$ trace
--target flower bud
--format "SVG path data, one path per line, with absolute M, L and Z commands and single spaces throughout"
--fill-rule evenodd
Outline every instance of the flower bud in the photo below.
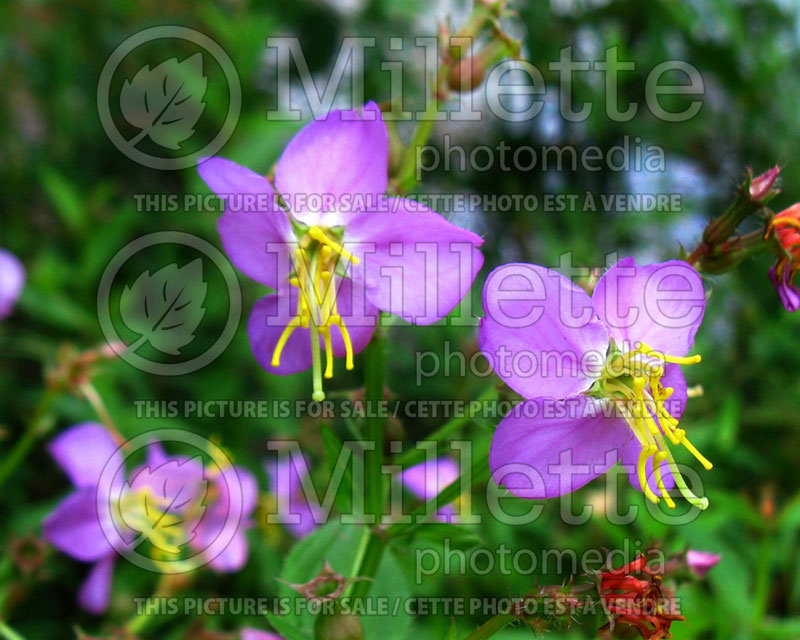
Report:
M 750 198 L 753 202 L 760 203 L 764 203 L 777 193 L 776 189 L 773 193 L 773 187 L 780 173 L 780 167 L 777 165 L 760 175 L 751 179 L 748 189 Z
M 702 578 L 720 561 L 721 557 L 720 555 L 708 552 L 689 549 L 686 553 L 686 563 L 691 572 L 698 577 Z

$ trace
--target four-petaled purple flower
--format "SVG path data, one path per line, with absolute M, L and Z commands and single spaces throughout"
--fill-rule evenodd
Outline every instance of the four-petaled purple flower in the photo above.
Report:
M 223 158 L 206 159 L 199 167 L 200 175 L 226 205 L 218 227 L 226 253 L 244 274 L 276 291 L 257 302 L 250 316 L 248 331 L 254 356 L 266 370 L 282 375 L 313 369 L 313 399 L 323 400 L 322 377 L 333 377 L 333 357 L 345 357 L 347 370 L 353 368 L 353 355 L 368 344 L 381 310 L 396 314 L 415 324 L 430 324 L 444 317 L 464 298 L 483 262 L 480 236 L 454 225 L 430 209 L 408 199 L 386 196 L 389 146 L 387 130 L 378 106 L 371 102 L 359 110 L 333 111 L 325 119 L 308 124 L 287 144 L 275 168 L 273 181 Z M 321 350 L 327 355 L 323 373 Z
M 459 478 L 459 468 L 456 462 L 448 458 L 440 458 L 427 462 L 423 462 L 406 469 L 401 473 L 401 482 L 413 495 L 422 500 L 427 501 L 431 500 L 447 487 Z M 457 516 L 454 504 L 448 504 L 441 507 L 437 512 L 436 519 L 443 521 L 451 520 Z
M 25 279 L 25 270 L 18 258 L 11 253 L 3 249 L 0 249 L 0 319 L 7 317 L 13 309 L 24 287 Z
M 206 473 L 200 459 L 166 455 L 158 442 L 149 444 L 147 462 L 129 473 L 127 480 L 115 471 L 124 471 L 124 457 L 116 442 L 101 424 L 83 423 L 67 428 L 48 445 L 51 455 L 68 476 L 75 488 L 46 518 L 43 524 L 45 538 L 57 548 L 78 560 L 94 564 L 78 595 L 80 606 L 97 615 L 106 609 L 110 598 L 113 567 L 116 554 L 128 552 L 146 536 L 155 557 L 163 560 L 166 554 L 180 555 L 184 546 L 191 549 L 214 569 L 220 571 L 234 571 L 244 567 L 249 549 L 243 532 L 250 524 L 248 519 L 256 505 L 257 488 L 253 475 L 238 467 L 234 468 L 238 486 L 231 488 L 212 473 Z M 115 472 L 111 485 L 100 487 L 101 479 L 108 468 Z M 97 510 L 105 498 L 113 499 L 115 508 Z M 241 514 L 241 520 L 226 527 L 230 512 Z M 223 530 L 234 533 L 229 539 L 219 537 Z M 225 545 L 213 545 L 218 540 Z
M 527 399 L 500 422 L 490 449 L 490 465 L 495 479 L 518 497 L 550 498 L 574 491 L 621 461 L 635 487 L 640 488 L 651 501 L 675 506 L 668 492 L 674 482 L 687 501 L 704 510 L 708 499 L 698 497 L 687 487 L 668 445 L 684 445 L 708 470 L 713 465 L 694 448 L 678 424 L 687 400 L 687 389 L 680 365 L 700 362 L 700 356 L 687 357 L 706 309 L 701 277 L 684 261 L 672 261 L 640 267 L 629 257 L 609 269 L 597 284 L 592 297 L 561 274 L 540 266 L 525 264 L 502 265 L 488 276 L 483 294 L 484 317 L 480 329 L 480 347 L 497 372 L 512 389 Z

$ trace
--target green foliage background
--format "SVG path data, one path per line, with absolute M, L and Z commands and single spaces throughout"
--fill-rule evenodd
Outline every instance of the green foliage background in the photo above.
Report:
M 329 71 L 343 35 L 375 35 L 381 48 L 394 35 L 412 36 L 435 34 L 435 14 L 422 0 L 377 0 L 344 12 L 325 2 L 125 0 L 113 2 L 11 0 L 0 5 L 0 76 L 3 80 L 0 186 L 3 195 L 0 245 L 18 254 L 28 269 L 28 283 L 16 312 L 0 325 L 0 451 L 7 452 L 40 399 L 45 369 L 65 341 L 83 349 L 103 342 L 95 311 L 98 280 L 110 258 L 133 237 L 164 229 L 192 232 L 220 247 L 213 213 L 136 212 L 133 194 L 208 193 L 194 171 L 162 172 L 141 167 L 117 152 L 102 130 L 95 106 L 96 81 L 109 53 L 129 35 L 154 24 L 179 24 L 198 29 L 218 41 L 234 61 L 243 85 L 243 109 L 235 134 L 220 154 L 265 173 L 299 125 L 266 121 L 265 111 L 275 105 L 274 80 L 266 62 L 267 35 L 299 35 L 313 72 Z M 759 172 L 778 162 L 784 167 L 779 207 L 800 199 L 798 84 L 800 10 L 793 1 L 520 1 L 518 26 L 526 57 L 544 73 L 553 94 L 555 78 L 547 68 L 569 44 L 581 59 L 600 59 L 606 47 L 618 46 L 621 59 L 636 61 L 637 71 L 621 75 L 620 104 L 639 102 L 639 114 L 626 124 L 607 119 L 603 84 L 577 76 L 574 101 L 594 104 L 591 119 L 576 126 L 560 122 L 552 109 L 528 124 L 509 126 L 496 121 L 446 128 L 455 142 L 471 146 L 568 144 L 609 148 L 629 136 L 666 150 L 667 172 L 635 178 L 612 172 L 437 172 L 426 175 L 419 190 L 487 194 L 626 193 L 634 182 L 647 190 L 684 194 L 683 210 L 672 214 L 586 211 L 486 213 L 467 222 L 485 237 L 486 264 L 474 288 L 476 296 L 490 268 L 516 259 L 555 266 L 559 255 L 570 250 L 576 263 L 599 266 L 611 251 L 649 261 L 677 256 L 681 245 L 695 246 L 706 220 L 722 211 L 747 166 Z M 661 542 L 669 551 L 689 546 L 722 553 L 723 559 L 706 581 L 681 588 L 686 623 L 673 624 L 674 638 L 800 638 L 800 484 L 796 476 L 800 455 L 800 316 L 784 312 L 767 280 L 768 255 L 708 283 L 713 292 L 696 347 L 704 362 L 688 371 L 689 383 L 703 385 L 705 395 L 691 403 L 684 420 L 697 445 L 716 465 L 703 479 L 712 507 L 691 525 L 667 528 L 644 516 L 625 528 L 596 517 L 579 528 L 562 524 L 556 503 L 548 503 L 536 524 L 513 528 L 488 520 L 473 531 L 486 548 L 572 549 L 617 548 L 627 539 Z M 169 378 L 149 376 L 119 361 L 104 365 L 94 381 L 125 436 L 158 427 L 184 427 L 218 439 L 267 486 L 261 467 L 269 437 L 298 437 L 313 457 L 320 486 L 327 472 L 319 420 L 137 419 L 134 400 L 307 398 L 309 376 L 270 377 L 252 359 L 243 322 L 232 344 L 214 364 L 194 374 Z M 132 598 L 151 594 L 156 577 L 119 563 L 111 611 L 104 622 L 76 610 L 73 599 L 87 567 L 51 550 L 36 575 L 22 574 L 7 554 L 11 541 L 40 533 L 40 521 L 69 488 L 40 442 L 0 496 L 0 616 L 27 638 L 65 638 L 74 624 L 94 633 L 123 622 L 132 614 Z M 474 399 L 494 382 L 492 378 L 442 376 L 414 385 L 414 351 L 477 348 L 470 328 L 390 329 L 387 384 L 396 399 Z M 434 576 L 415 587 L 409 547 L 396 545 L 382 570 L 387 594 L 502 597 L 525 593 L 535 582 L 560 583 L 563 574 Z M 283 592 L 279 578 L 292 542 L 280 529 L 256 527 L 249 534 L 253 557 L 244 572 L 228 576 L 200 573 L 188 594 L 266 597 Z M 654 119 L 643 105 L 645 76 L 657 63 L 677 57 L 698 67 L 707 86 L 702 111 L 689 122 L 672 124 Z M 381 638 L 444 638 L 451 622 L 447 615 L 430 615 L 380 629 Z M 65 395 L 57 401 L 57 429 L 95 417 L 85 401 Z M 408 444 L 423 438 L 444 421 L 426 418 L 393 426 Z M 367 67 L 367 97 L 381 102 L 389 90 L 376 54 Z M 185 638 L 191 620 L 180 618 L 156 626 L 152 638 Z M 227 306 L 209 301 L 204 329 L 212 339 L 224 324 Z M 362 360 L 357 358 L 356 372 L 336 377 L 332 387 L 346 393 L 360 386 Z M 213 130 L 225 116 L 225 101 L 210 101 L 201 125 Z M 420 73 L 407 66 L 408 100 L 417 108 L 422 97 Z M 241 276 L 245 313 L 265 291 Z M 459 433 L 484 445 L 491 434 L 484 425 L 466 425 Z M 205 620 L 210 628 L 234 630 L 246 621 L 218 615 Z M 588 624 L 552 637 L 589 637 L 595 628 Z M 484 620 L 468 616 L 457 621 L 461 636 Z M 581 490 L 578 500 L 597 498 L 602 481 Z M 524 637 L 529 631 L 511 627 L 498 638 Z M 623 499 L 642 506 L 642 495 L 628 489 Z M 328 424 L 344 440 L 346 425 Z M 431 140 L 439 144 L 445 128 L 439 127 Z M 264 620 L 248 619 L 248 625 L 266 627 Z M 483 510 L 483 488 L 474 499 Z

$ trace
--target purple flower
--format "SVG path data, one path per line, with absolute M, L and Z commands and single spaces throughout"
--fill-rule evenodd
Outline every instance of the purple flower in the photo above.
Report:
M 240 505 L 243 518 L 247 518 L 255 507 L 257 490 L 253 476 L 243 469 L 234 468 L 241 488 L 231 500 L 226 484 L 213 475 L 208 479 L 200 459 L 166 455 L 158 442 L 149 445 L 147 462 L 130 473 L 127 480 L 116 475 L 109 492 L 119 508 L 119 523 L 113 516 L 115 509 L 97 510 L 99 485 L 104 469 L 123 470 L 125 461 L 121 450 L 104 427 L 95 423 L 82 423 L 66 429 L 49 444 L 49 452 L 67 475 L 75 488 L 46 518 L 43 524 L 45 538 L 57 548 L 78 560 L 94 564 L 79 593 L 80 606 L 97 615 L 107 608 L 110 596 L 114 561 L 117 553 L 129 550 L 142 539 L 140 534 L 146 532 L 155 553 L 178 555 L 185 546 L 205 555 L 211 567 L 219 571 L 232 571 L 243 567 L 247 556 L 247 543 L 243 533 L 249 522 L 239 522 L 232 539 L 219 538 L 219 548 L 213 545 L 220 534 L 229 510 L 236 513 Z
M 6 250 L 0 249 L 0 319 L 7 317 L 13 309 L 23 289 L 25 281 L 25 271 L 21 262 L 12 254 Z
M 449 458 L 440 458 L 431 461 L 421 463 L 404 470 L 401 475 L 401 482 L 414 496 L 427 502 L 435 497 L 448 486 L 459 478 L 459 469 L 457 464 Z M 437 519 L 445 521 L 457 515 L 453 504 L 447 504 L 437 511 Z
M 686 384 L 680 366 L 700 362 L 700 356 L 687 357 L 705 312 L 705 297 L 700 276 L 684 261 L 672 261 L 640 267 L 629 257 L 610 268 L 598 283 L 591 298 L 566 277 L 538 265 L 507 264 L 490 273 L 483 292 L 484 317 L 480 329 L 481 349 L 499 375 L 512 389 L 527 399 L 500 422 L 491 445 L 490 464 L 495 480 L 522 498 L 550 498 L 574 491 L 621 461 L 633 485 L 656 504 L 662 496 L 669 507 L 675 506 L 667 491 L 675 484 L 688 502 L 704 510 L 709 502 L 694 495 L 681 476 L 668 444 L 685 446 L 708 470 L 712 465 L 695 448 L 678 425 L 687 400 Z
M 169 494 L 173 505 L 182 499 L 183 503 L 178 510 L 185 531 L 191 532 L 188 544 L 195 551 L 207 556 L 209 566 L 219 572 L 236 572 L 245 566 L 249 552 L 249 546 L 244 532 L 253 526 L 250 517 L 257 506 L 258 488 L 255 478 L 248 470 L 238 466 L 234 467 L 237 485 L 230 490 L 225 479 L 217 469 L 204 469 L 200 458 L 188 458 L 184 456 L 167 456 L 159 443 L 151 443 L 145 468 L 157 470 L 160 478 L 166 475 L 177 489 Z M 224 533 L 229 513 L 240 513 L 242 518 L 229 541 Z M 143 469 L 131 473 L 131 486 L 138 489 L 136 480 L 142 475 Z M 174 498 L 179 487 L 185 493 Z M 225 543 L 224 548 L 214 543 L 219 540 Z
M 304 457 L 300 457 L 297 463 L 292 455 L 282 457 L 270 459 L 265 462 L 265 469 L 270 479 L 270 489 L 277 501 L 277 513 L 282 516 L 284 525 L 291 535 L 298 539 L 305 537 L 315 531 L 325 515 L 319 505 L 308 501 L 303 485 L 311 486 L 308 466 Z
M 199 166 L 200 175 L 227 206 L 217 226 L 225 249 L 236 266 L 247 276 L 277 291 L 255 303 L 247 329 L 255 357 L 268 372 L 285 375 L 313 368 L 313 399 L 324 400 L 321 350 L 326 351 L 324 378 L 333 377 L 333 357 L 345 357 L 347 370 L 353 368 L 353 354 L 366 347 L 375 328 L 379 310 L 394 313 L 415 324 L 431 324 L 448 314 L 469 290 L 482 263 L 481 238 L 450 223 L 425 206 L 407 199 L 387 197 L 388 134 L 378 106 L 371 102 L 359 110 L 331 112 L 326 119 L 309 123 L 287 144 L 275 168 L 274 182 L 221 157 L 208 159 Z
M 721 560 L 721 555 L 703 551 L 693 550 L 688 550 L 686 554 L 686 561 L 689 568 L 695 575 L 702 578 Z

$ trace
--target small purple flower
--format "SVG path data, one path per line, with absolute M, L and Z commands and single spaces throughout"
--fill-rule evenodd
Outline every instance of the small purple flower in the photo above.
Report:
M 21 262 L 12 254 L 6 250 L 0 249 L 0 319 L 7 317 L 12 311 L 24 287 L 26 277 L 24 268 Z
M 484 317 L 480 329 L 480 347 L 498 374 L 512 389 L 527 399 L 501 421 L 493 438 L 489 457 L 494 479 L 520 498 L 549 498 L 573 492 L 621 461 L 632 483 L 654 503 L 663 498 L 669 507 L 675 506 L 668 492 L 674 483 L 690 503 L 704 510 L 708 499 L 695 496 L 683 480 L 668 444 L 685 446 L 708 470 L 712 465 L 695 448 L 678 425 L 687 401 L 687 389 L 680 365 L 699 363 L 700 356 L 687 357 L 705 312 L 705 297 L 700 276 L 684 261 L 672 261 L 640 267 L 629 257 L 609 269 L 599 281 L 591 298 L 563 275 L 538 265 L 507 264 L 490 273 L 483 292 Z
M 427 502 L 435 497 L 448 486 L 459 478 L 459 469 L 457 464 L 449 458 L 440 458 L 427 462 L 423 462 L 404 470 L 401 475 L 401 482 L 414 496 Z M 437 519 L 445 521 L 456 516 L 454 504 L 447 504 L 437 511 Z
M 253 476 L 244 469 L 234 468 L 242 489 L 235 498 L 241 505 L 231 503 L 226 485 L 213 476 L 207 479 L 200 459 L 166 455 L 158 442 L 149 445 L 147 462 L 130 473 L 127 480 L 116 476 L 110 490 L 110 496 L 118 496 L 117 503 L 121 522 L 116 522 L 111 510 L 97 510 L 100 479 L 107 464 L 113 470 L 123 470 L 125 461 L 121 450 L 102 424 L 82 423 L 66 429 L 50 443 L 48 450 L 76 488 L 43 520 L 44 537 L 58 549 L 80 561 L 94 564 L 79 593 L 78 601 L 83 608 L 95 614 L 104 612 L 109 603 L 115 555 L 141 540 L 140 532 L 146 531 L 155 553 L 179 554 L 186 544 L 199 553 L 207 554 L 210 566 L 219 571 L 233 571 L 241 568 L 247 559 L 247 544 L 243 531 L 250 524 L 247 520 L 239 523 L 232 539 L 220 551 L 211 546 L 222 529 L 229 507 L 241 507 L 242 518 L 248 518 L 255 506 L 257 490 Z
M 324 400 L 321 350 L 326 351 L 324 378 L 333 377 L 333 357 L 345 357 L 347 370 L 353 368 L 353 354 L 367 346 L 376 325 L 379 310 L 394 313 L 415 324 L 427 325 L 445 317 L 467 293 L 483 261 L 480 237 L 454 225 L 418 202 L 386 196 L 389 146 L 387 130 L 378 106 L 371 102 L 359 110 L 331 112 L 326 119 L 309 123 L 287 144 L 275 168 L 274 182 L 223 158 L 211 158 L 200 164 L 199 174 L 227 207 L 218 224 L 223 246 L 235 265 L 247 276 L 277 291 L 255 303 L 247 329 L 255 358 L 268 372 L 285 375 L 313 368 L 313 399 Z
M 686 561 L 689 568 L 695 575 L 702 578 L 721 560 L 721 555 L 704 551 L 692 550 L 688 550 L 686 554 Z
M 308 466 L 304 457 L 299 458 L 300 462 L 296 462 L 293 456 L 289 455 L 270 459 L 265 462 L 265 468 L 270 480 L 270 489 L 277 501 L 277 513 L 285 520 L 284 525 L 293 537 L 300 539 L 314 532 L 324 517 L 323 511 L 319 505 L 308 501 L 303 485 L 307 484 L 311 489 Z
M 207 555 L 209 567 L 219 572 L 236 572 L 245 566 L 249 553 L 249 546 L 244 532 L 253 526 L 251 516 L 257 506 L 258 488 L 254 475 L 240 466 L 234 467 L 236 480 L 239 486 L 235 487 L 233 497 L 226 482 L 218 470 L 204 469 L 200 458 L 188 458 L 184 456 L 167 456 L 159 443 L 151 443 L 145 468 L 160 470 L 159 476 L 169 474 L 169 480 L 175 483 L 177 487 L 189 488 L 189 495 L 182 496 L 185 504 L 179 511 L 184 529 L 192 533 L 188 544 L 193 550 Z M 233 536 L 223 549 L 218 549 L 214 543 L 223 535 L 228 516 L 232 512 L 241 514 L 242 518 Z M 136 486 L 136 479 L 142 474 L 140 469 L 131 473 L 131 486 Z M 200 479 L 208 476 L 208 481 Z M 174 500 L 174 490 L 170 499 Z

